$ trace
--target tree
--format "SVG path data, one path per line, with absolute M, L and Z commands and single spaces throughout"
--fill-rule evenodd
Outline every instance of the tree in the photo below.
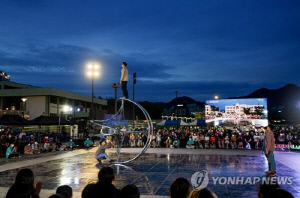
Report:
M 251 113 L 251 109 L 249 108 L 245 108 L 244 106 L 243 110 L 244 108 L 244 112 L 246 115 L 250 115 Z

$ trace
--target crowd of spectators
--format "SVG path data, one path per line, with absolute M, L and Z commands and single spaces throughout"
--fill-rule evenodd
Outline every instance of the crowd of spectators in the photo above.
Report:
M 102 167 L 98 174 L 98 181 L 95 183 L 91 183 L 87 184 L 81 193 L 81 198 L 93 198 L 97 197 L 106 198 L 140 198 L 140 192 L 137 186 L 133 184 L 127 185 L 121 189 L 117 189 L 113 184 L 116 178 L 115 177 L 114 170 L 110 167 Z M 31 169 L 21 169 L 17 174 L 14 184 L 10 187 L 6 195 L 6 198 L 39 198 L 42 190 L 43 183 L 39 181 L 40 182 L 35 183 L 34 179 L 34 175 Z M 170 198 L 217 198 L 218 196 L 213 192 L 207 188 L 203 188 L 199 187 L 193 189 L 190 183 L 187 179 L 183 178 L 177 178 L 171 183 L 169 190 L 169 194 Z M 279 184 L 265 182 L 261 184 L 258 190 L 258 198 L 293 198 L 294 196 L 286 190 L 280 188 Z M 57 188 L 49 198 L 73 198 L 73 191 L 71 187 L 67 185 L 62 185 Z
M 177 128 L 175 127 L 155 129 L 153 135 L 150 135 L 151 147 L 182 148 L 195 149 L 261 149 L 265 133 L 265 129 L 262 127 L 258 128 L 245 126 L 239 127 L 235 127 L 230 129 L 225 127 L 208 127 L 202 128 L 198 126 L 192 127 L 185 127 L 181 126 Z M 56 134 L 45 134 L 41 136 L 36 136 L 36 134 L 26 134 L 23 129 L 20 133 L 14 133 L 10 127 L 1 127 L 0 134 L 0 156 L 5 156 L 8 158 L 13 158 L 18 157 L 22 154 L 29 155 L 45 152 L 50 152 L 72 150 L 78 147 L 72 139 L 66 137 L 62 138 L 57 138 Z M 274 130 L 275 143 L 278 144 L 295 145 L 299 145 L 299 139 L 300 127 L 292 126 L 277 126 Z M 144 131 L 140 128 L 136 128 L 137 133 L 129 133 L 124 137 L 120 136 L 123 141 L 122 147 L 143 147 L 146 143 L 148 139 L 147 133 L 138 133 L 138 131 Z M 93 142 L 87 137 L 83 143 L 84 147 L 88 149 L 94 145 L 94 140 Z M 112 142 L 111 147 L 115 147 L 118 143 L 114 136 L 107 136 L 106 138 Z
M 191 149 L 198 148 L 212 148 L 235 149 L 261 149 L 265 133 L 265 128 L 263 127 L 258 128 L 245 126 L 241 127 L 235 127 L 231 129 L 224 127 L 208 127 L 204 128 L 196 127 L 179 127 L 178 130 L 174 127 L 158 129 L 154 129 L 154 134 L 150 138 L 152 147 L 181 148 L 187 148 Z M 299 138 L 300 128 L 292 126 L 286 126 L 284 127 L 276 127 L 274 131 L 275 140 L 276 144 L 299 145 Z M 143 147 L 147 141 L 147 133 L 132 133 L 125 136 L 123 145 L 129 147 Z M 140 129 L 136 129 L 138 132 Z
M 0 132 L 0 157 L 13 158 L 20 157 L 22 154 L 27 155 L 31 155 L 39 153 L 48 152 L 63 151 L 72 150 L 78 147 L 75 143 L 72 138 L 67 138 L 63 136 L 58 137 L 57 135 L 53 134 L 46 134 L 38 136 L 32 133 L 27 134 L 23 129 L 20 133 L 16 133 L 12 131 L 12 128 L 8 127 L 1 127 Z M 84 144 L 86 148 L 92 147 L 92 142 L 87 138 Z

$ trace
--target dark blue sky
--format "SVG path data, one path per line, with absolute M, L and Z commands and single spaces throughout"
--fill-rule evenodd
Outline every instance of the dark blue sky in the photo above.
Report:
M 22 0 L 14 1 L 9 0 L 0 2 L 0 69 L 10 74 L 12 81 L 46 87 L 53 87 L 88 95 L 91 91 L 91 80 L 86 77 L 84 70 L 86 64 L 90 61 L 98 61 L 101 65 L 101 76 L 95 83 L 95 95 L 105 97 L 115 95 L 111 83 L 119 81 L 122 60 L 127 62 L 131 80 L 133 71 L 138 73 L 138 83 L 136 87 L 136 100 L 169 101 L 175 97 L 175 90 L 179 90 L 179 96 L 186 95 L 200 101 L 212 99 L 214 95 L 218 95 L 222 98 L 245 95 L 260 87 L 278 88 L 288 83 L 300 84 L 299 72 L 300 68 L 300 1 L 296 0 L 283 1 L 239 0 L 234 1 L 228 0 L 166 1 L 76 1 L 48 0 L 40 1 Z M 131 98 L 132 80 L 128 85 Z

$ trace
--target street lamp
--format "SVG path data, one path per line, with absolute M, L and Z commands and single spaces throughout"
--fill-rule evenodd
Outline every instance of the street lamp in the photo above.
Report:
M 25 106 L 27 99 L 28 98 L 21 98 L 22 102 L 23 101 L 22 105 L 23 117 L 24 119 L 25 115 L 26 107 Z
M 218 100 L 219 98 L 220 97 L 216 95 L 215 97 L 214 95 L 214 99 Z
M 99 69 L 100 71 L 100 67 L 98 63 L 89 63 L 87 66 L 87 76 L 92 78 L 92 97 L 91 114 L 91 119 L 94 119 L 94 111 L 93 113 L 94 107 L 94 79 L 95 77 L 99 77 L 100 74 Z
M 73 108 L 67 105 L 64 105 L 60 111 L 59 112 L 59 131 L 61 127 L 60 128 L 61 122 L 61 115 L 63 112 L 68 113 L 66 112 L 70 112 L 74 109 Z M 60 130 L 59 132 L 61 132 Z

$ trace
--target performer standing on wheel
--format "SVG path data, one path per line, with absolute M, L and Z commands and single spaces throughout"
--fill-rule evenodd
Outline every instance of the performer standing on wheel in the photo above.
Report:
M 128 92 L 127 87 L 128 79 L 128 75 L 127 64 L 128 63 L 124 62 L 122 64 L 121 76 L 120 83 L 122 85 L 123 97 L 123 98 L 128 99 Z

